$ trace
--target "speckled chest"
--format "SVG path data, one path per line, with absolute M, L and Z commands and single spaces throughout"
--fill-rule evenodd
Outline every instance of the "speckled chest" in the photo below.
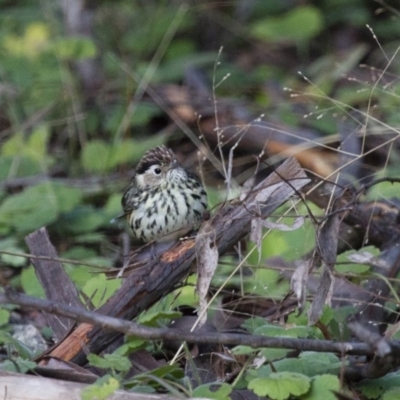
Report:
M 131 213 L 129 221 L 135 236 L 147 242 L 152 240 L 163 241 L 173 240 L 185 234 L 190 230 L 202 219 L 202 215 L 207 206 L 207 196 L 200 182 L 196 179 L 189 177 L 181 182 L 174 181 L 168 182 L 161 187 L 147 189 L 142 191 L 140 195 L 136 198 L 133 207 L 134 211 Z

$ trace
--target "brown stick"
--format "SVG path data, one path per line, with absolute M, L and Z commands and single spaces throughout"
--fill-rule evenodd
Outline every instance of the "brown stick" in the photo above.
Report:
M 38 256 L 49 256 L 49 260 L 33 258 L 32 256 L 31 261 L 34 266 L 37 277 L 45 291 L 46 298 L 57 303 L 63 303 L 78 307 L 84 308 L 79 298 L 78 292 L 69 277 L 64 270 L 62 264 L 57 259 L 58 255 L 49 238 L 45 228 L 42 228 L 37 231 L 27 236 L 25 240 L 32 254 Z M 75 322 L 64 317 L 60 317 L 56 315 L 46 313 L 45 316 L 56 337 L 60 340 L 70 330 Z

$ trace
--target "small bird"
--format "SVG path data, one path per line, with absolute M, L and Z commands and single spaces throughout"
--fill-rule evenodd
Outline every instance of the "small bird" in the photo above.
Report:
M 184 168 L 178 161 L 173 151 L 164 146 L 158 146 L 146 152 L 136 167 L 134 175 L 122 198 L 122 207 L 135 237 L 147 243 L 151 241 L 164 242 L 175 240 L 189 232 L 192 228 L 202 220 L 203 214 L 207 207 L 207 195 L 198 176 Z

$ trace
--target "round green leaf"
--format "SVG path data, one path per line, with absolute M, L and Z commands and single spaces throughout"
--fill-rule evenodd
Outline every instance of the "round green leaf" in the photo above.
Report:
M 192 397 L 201 398 L 213 399 L 222 400 L 229 400 L 230 398 L 229 396 L 232 391 L 232 387 L 226 383 L 220 384 L 207 384 L 201 385 L 193 390 Z
M 302 374 L 286 372 L 274 373 L 266 378 L 257 378 L 250 381 L 247 387 L 259 396 L 267 396 L 274 400 L 283 400 L 287 399 L 291 396 L 299 396 L 305 394 L 310 388 L 310 378 Z
M 64 185 L 46 182 L 29 188 L 20 193 L 7 197 L 0 206 L 0 224 L 5 223 L 20 232 L 28 232 L 33 231 L 43 226 L 48 225 L 56 220 L 60 212 L 69 210 L 79 203 L 82 195 L 78 189 L 69 188 Z
M 382 396 L 382 400 L 396 400 L 400 399 L 400 388 L 396 388 L 387 392 Z
M 75 59 L 75 60 L 95 57 L 97 53 L 96 46 L 90 38 L 80 36 L 82 37 L 69 37 L 61 39 L 56 42 L 54 47 L 56 51 L 57 56 L 63 59 Z
M 101 140 L 93 140 L 85 145 L 82 152 L 81 157 L 81 161 L 84 169 L 90 172 L 101 172 L 105 171 L 108 163 L 108 159 L 110 155 L 111 147 Z
M 337 398 L 332 391 L 340 391 L 340 382 L 337 376 L 331 375 L 325 374 L 327 375 L 321 375 L 315 376 L 312 380 L 311 386 L 311 390 L 305 395 L 301 397 L 301 400 L 318 400 L 322 399 L 327 400 L 337 400 Z
M 0 308 L 0 326 L 7 324 L 9 320 L 10 315 L 10 311 L 3 308 Z
M 280 17 L 270 18 L 259 20 L 253 26 L 251 30 L 252 34 L 257 38 L 268 41 L 275 42 L 289 41 L 298 42 L 310 39 L 320 32 L 324 25 L 323 17 L 320 10 L 312 6 L 304 6 L 300 7 L 297 7 L 293 10 Z

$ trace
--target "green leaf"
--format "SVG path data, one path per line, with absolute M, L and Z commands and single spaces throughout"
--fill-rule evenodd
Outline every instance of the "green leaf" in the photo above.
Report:
M 380 184 L 374 185 L 370 188 L 366 194 L 366 199 L 370 201 L 377 201 L 377 199 L 397 198 L 399 194 L 400 185 L 397 181 L 397 183 L 385 182 L 381 182 Z
M 94 43 L 91 39 L 87 37 L 82 36 L 80 37 L 69 37 L 60 39 L 55 42 L 54 49 L 58 57 L 62 59 L 69 59 L 78 60 L 95 57 L 97 53 L 97 49 Z
M 120 215 L 121 215 L 122 211 L 121 200 L 121 193 L 114 193 L 108 198 L 107 202 L 103 208 L 104 212 L 111 224 L 118 224 L 121 222 L 120 219 L 116 220 L 113 219 Z
M 400 399 L 400 388 L 397 388 L 390 390 L 387 392 L 382 396 L 382 400 L 396 400 Z
M 288 349 L 279 349 L 269 348 L 265 348 L 260 350 L 260 356 L 261 354 L 264 358 L 265 356 L 266 361 L 274 361 L 279 360 L 284 358 L 290 350 Z
M 19 155 L 17 156 L 7 156 L 0 158 L 0 180 L 11 179 L 15 177 L 21 177 L 32 176 L 42 172 L 42 167 L 38 162 L 34 160 L 29 157 Z
M 246 320 L 242 325 L 242 327 L 243 327 L 249 331 L 250 333 L 254 334 L 257 329 L 262 327 L 266 325 L 266 322 L 264 318 L 258 317 L 254 317 Z
M 4 156 L 10 156 L 19 155 L 23 152 L 25 143 L 24 142 L 24 136 L 22 132 L 16 132 L 12 135 L 2 143 L 1 150 L 1 154 Z
M 232 386 L 226 383 L 219 384 L 213 383 L 201 385 L 195 388 L 192 393 L 192 397 L 199 398 L 203 398 L 221 400 L 229 400 L 231 396 L 229 396 L 232 391 Z
M 254 334 L 275 337 L 290 337 L 295 338 L 304 337 L 308 337 L 312 330 L 307 326 L 299 326 L 295 327 L 287 326 L 280 326 L 271 324 L 267 324 L 266 325 L 264 321 L 264 326 L 259 327 L 254 330 Z
M 337 259 L 337 263 L 335 266 L 335 270 L 342 274 L 364 274 L 371 269 L 371 265 L 368 264 L 368 262 L 373 262 L 375 256 L 379 256 L 379 250 L 373 246 L 365 247 L 358 251 L 352 250 L 347 251 L 339 255 Z M 362 262 L 365 260 L 365 263 Z
M 305 41 L 310 39 L 319 33 L 324 26 L 323 16 L 321 12 L 318 8 L 311 6 L 304 6 L 300 7 L 297 7 L 293 10 L 288 12 L 280 17 L 267 18 L 257 21 L 251 28 L 251 32 L 254 37 L 270 42 L 283 42 L 281 41 L 298 42 Z
M 117 371 L 121 371 L 124 372 L 128 371 L 131 367 L 131 363 L 127 357 L 116 354 L 106 354 L 102 357 L 98 356 L 94 354 L 90 354 L 87 358 L 89 362 L 89 364 L 95 367 L 106 369 L 113 369 Z
M 137 127 L 144 126 L 149 123 L 151 119 L 160 114 L 160 108 L 154 104 L 139 103 L 136 108 L 134 113 L 131 118 L 131 127 Z M 139 147 L 143 146 L 143 142 L 149 141 L 155 142 L 154 147 L 163 143 L 164 143 L 165 139 L 161 137 L 154 137 L 150 138 L 147 138 L 143 141 L 135 141 Z M 139 143 L 142 142 L 142 146 Z
M 184 373 L 180 367 L 177 364 L 171 365 L 168 364 L 150 371 L 139 374 L 128 380 L 124 382 L 126 386 L 132 386 L 153 381 L 156 387 L 162 386 L 163 388 L 171 391 L 172 392 L 177 391 L 167 381 L 179 381 L 184 377 Z
M 182 369 L 176 364 L 172 365 L 165 365 L 155 369 L 150 372 L 150 374 L 160 378 L 165 378 L 170 377 L 173 379 L 181 379 L 184 375 Z
M 367 380 L 362 381 L 358 386 L 364 396 L 374 399 L 379 397 L 384 393 L 392 389 L 396 389 L 400 388 L 400 375 L 397 371 L 392 373 L 388 374 L 383 377 L 375 379 Z
M 151 394 L 156 392 L 156 389 L 150 386 L 142 385 L 137 384 L 129 390 L 131 392 L 149 394 Z
M 253 348 L 249 346 L 241 345 L 237 345 L 239 346 L 235 346 L 231 351 L 233 355 L 249 355 L 258 352 L 258 350 Z
M 310 378 L 301 374 L 295 373 L 284 372 L 280 373 L 273 373 L 267 378 L 258 378 L 254 379 L 249 383 L 248 388 L 253 391 L 257 396 L 267 396 L 274 400 L 283 400 L 287 399 L 291 396 L 299 396 L 305 394 L 310 388 Z
M 81 154 L 81 161 L 84 169 L 89 172 L 103 172 L 107 170 L 108 159 L 110 155 L 111 150 L 111 146 L 105 142 L 101 140 L 93 140 L 85 145 Z
M 104 304 L 107 299 L 112 296 L 115 292 L 121 285 L 122 281 L 119 279 L 108 280 L 103 272 L 92 276 L 86 283 L 81 290 L 89 297 L 96 308 Z
M 26 154 L 31 156 L 34 159 L 40 162 L 43 162 L 47 156 L 47 145 L 50 134 L 49 128 L 47 124 L 43 124 L 36 127 L 29 137 L 25 146 L 24 147 Z
M 0 331 L 0 343 L 2 343 L 5 345 L 9 345 L 13 346 L 15 350 L 19 355 L 22 359 L 29 359 L 33 357 L 33 353 L 31 351 L 25 344 L 14 338 L 7 332 L 3 331 Z
M 24 374 L 30 370 L 32 370 L 36 367 L 36 363 L 35 362 L 20 358 L 21 357 L 17 357 L 10 360 L 6 360 L 2 363 L 0 363 L 0 370 L 13 372 L 20 373 Z
M 51 189 L 52 189 L 57 202 L 59 212 L 67 212 L 73 209 L 81 203 L 83 195 L 80 189 L 65 185 L 61 184 L 54 183 L 51 185 Z
M 298 359 L 284 359 L 273 363 L 274 370 L 278 372 L 293 372 L 300 373 L 307 376 L 312 377 L 316 375 L 330 373 L 338 373 L 340 369 L 343 365 L 337 356 L 329 353 L 303 352 Z M 273 372 L 270 365 L 259 368 L 257 371 L 259 377 L 264 377 L 268 376 Z
M 91 205 L 82 205 L 75 208 L 67 213 L 62 214 L 57 222 L 57 230 L 61 233 L 80 234 L 88 232 L 92 232 L 99 228 L 103 225 L 109 222 L 108 219 L 102 211 L 97 209 Z
M 9 310 L 5 309 L 0 307 L 0 326 L 7 324 L 9 322 L 10 312 Z
M 117 355 L 125 356 L 145 347 L 147 343 L 147 341 L 143 339 L 138 338 L 134 336 L 127 336 L 126 339 L 126 343 L 119 347 L 114 351 L 114 354 L 119 354 Z
M 335 271 L 336 271 L 340 274 L 356 274 L 356 275 L 360 274 L 364 274 L 369 271 L 371 267 L 367 265 L 362 264 L 358 264 L 350 263 L 352 264 L 345 263 L 347 264 L 336 264 L 335 267 Z
M 12 169 L 14 176 L 20 176 L 22 171 L 24 171 L 23 165 L 20 165 L 22 161 L 25 164 L 30 163 L 36 167 L 34 169 L 45 170 L 51 158 L 47 152 L 47 146 L 50 134 L 49 126 L 46 124 L 40 124 L 34 129 L 30 135 L 27 135 L 22 132 L 17 132 L 3 143 L 1 154 L 12 160 L 13 168 L 7 168 L 11 171 Z
M 48 191 L 45 185 L 41 184 L 27 189 L 21 193 L 9 196 L 0 206 L 0 221 L 8 222 L 15 230 L 22 232 L 29 232 L 35 230 L 56 220 L 58 212 L 58 208 L 55 198 Z
M 21 273 L 21 285 L 25 294 L 29 295 L 34 297 L 45 298 L 45 294 L 43 289 L 35 273 L 33 266 L 23 269 Z
M 140 317 L 138 322 L 142 324 L 147 326 L 156 327 L 160 325 L 160 320 L 164 320 L 166 319 L 171 320 L 179 318 L 182 316 L 182 313 L 175 311 L 161 311 L 159 312 L 149 312 L 142 315 Z
M 17 241 L 13 238 L 8 238 L 0 241 L 0 259 L 4 264 L 9 265 L 15 267 L 20 267 L 25 265 L 27 261 L 25 257 L 7 254 L 1 254 L 1 251 L 5 251 L 15 253 L 22 253 L 24 252 L 21 248 L 17 246 Z
M 69 210 L 81 201 L 81 192 L 77 189 L 69 188 L 61 184 L 47 182 L 28 188 L 22 192 L 8 197 L 4 201 L 0 206 L 0 224 L 4 222 L 20 232 L 29 232 L 37 229 L 43 226 L 48 225 L 56 220 L 60 212 Z
M 149 149 L 164 143 L 165 140 L 164 137 L 155 136 L 157 137 L 144 138 L 140 141 L 131 139 L 116 140 L 110 148 L 110 151 L 106 160 L 106 170 L 110 170 L 119 165 L 124 164 L 129 164 L 136 163 L 142 156 Z
M 82 400 L 105 400 L 115 392 L 120 386 L 120 384 L 117 379 L 109 375 L 105 375 L 97 380 L 94 384 L 88 386 L 81 391 L 81 396 Z
M 107 170 L 111 169 L 121 164 L 133 162 L 139 159 L 137 149 L 137 145 L 135 141 L 130 139 L 126 139 L 116 143 L 110 148 L 110 152 L 108 156 L 107 163 Z
M 319 320 L 322 324 L 328 325 L 332 320 L 334 317 L 334 312 L 331 307 L 330 307 L 327 305 L 324 306 L 323 312 Z
M 311 389 L 308 393 L 303 396 L 301 396 L 301 400 L 318 400 L 322 399 L 327 400 L 337 400 L 337 398 L 332 391 L 340 391 L 340 382 L 337 376 L 333 375 L 327 375 L 318 375 L 313 378 L 311 384 Z

